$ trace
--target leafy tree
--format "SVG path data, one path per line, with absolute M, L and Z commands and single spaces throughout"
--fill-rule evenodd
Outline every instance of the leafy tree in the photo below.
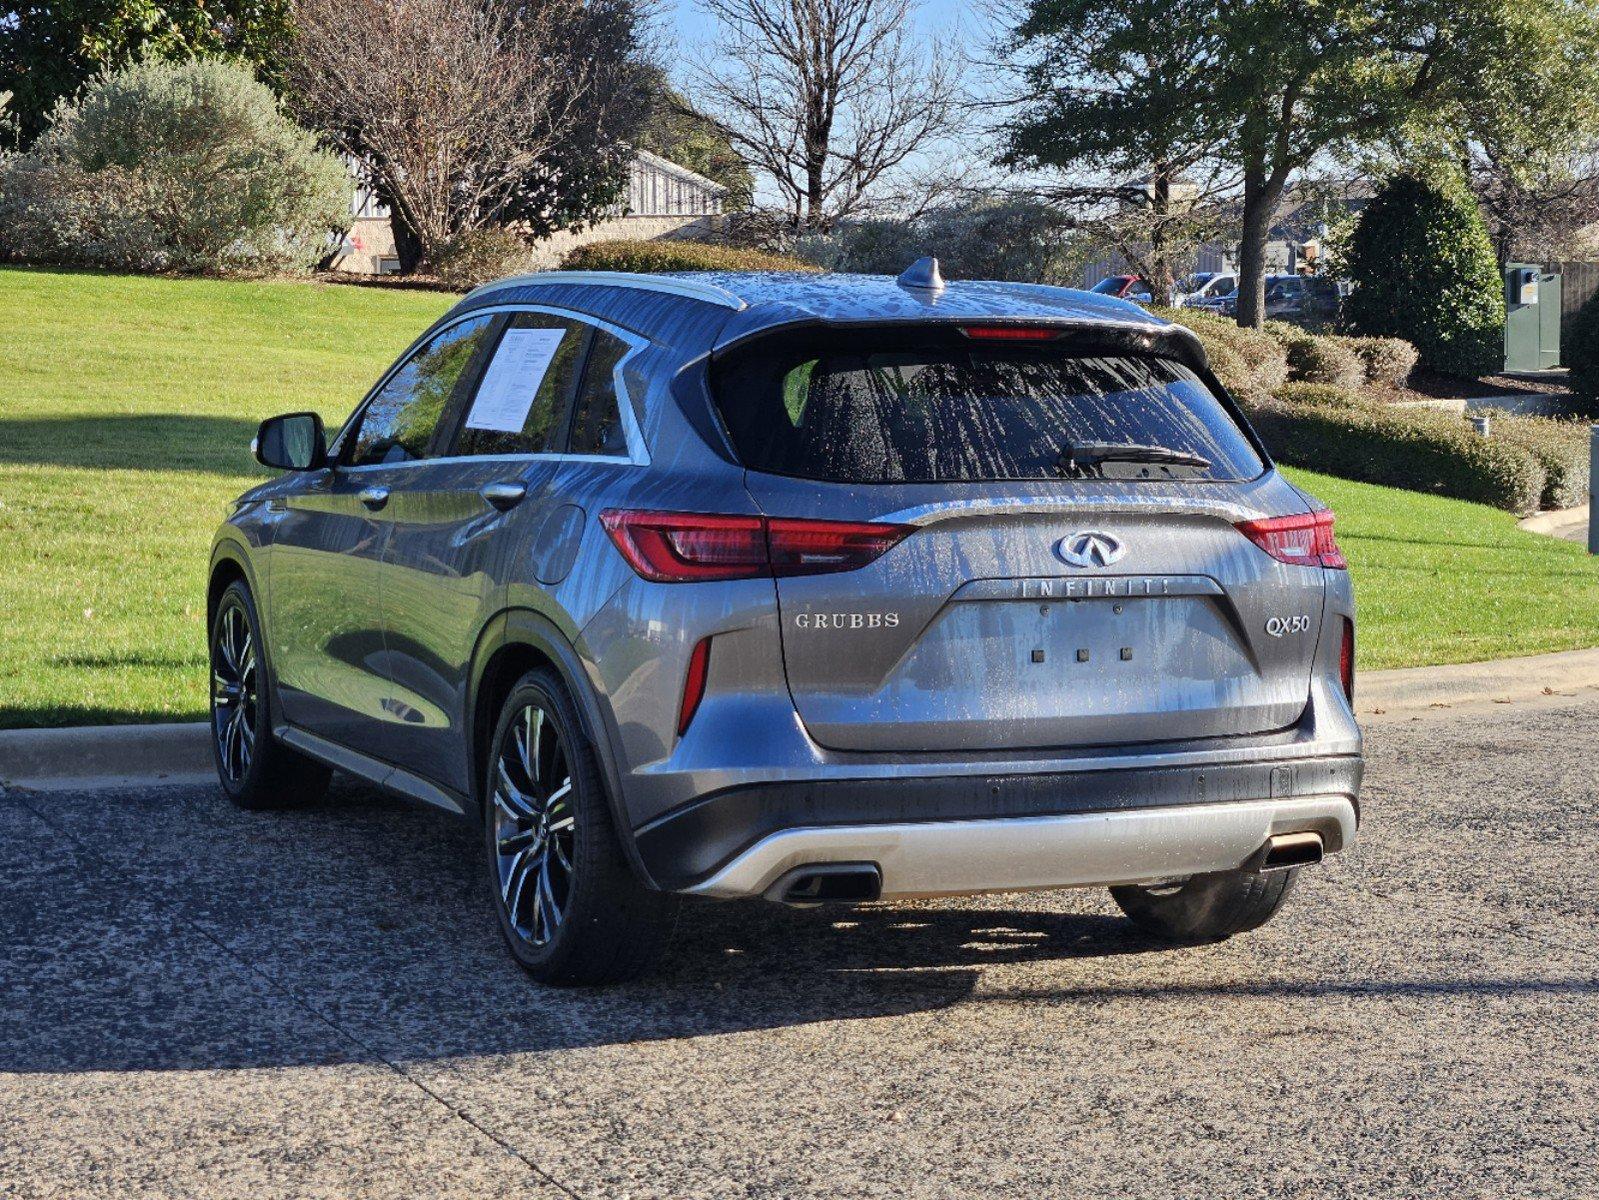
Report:
M 268 82 L 276 85 L 291 24 L 291 0 L 39 0 L 12 4 L 0 13 L 0 86 L 15 92 L 12 105 L 25 144 L 42 131 L 57 100 L 74 95 L 91 77 L 147 56 L 178 60 L 210 55 L 234 56 L 249 61 Z
M 1416 345 L 1422 366 L 1450 374 L 1477 378 L 1502 366 L 1505 307 L 1501 280 L 1489 235 L 1473 198 L 1458 179 L 1435 181 L 1416 175 L 1401 175 L 1386 183 L 1362 213 L 1348 243 L 1346 267 L 1355 286 L 1345 305 L 1346 320 L 1361 334 L 1402 338 Z
M 636 143 L 639 147 L 699 173 L 728 189 L 722 201 L 726 212 L 749 208 L 754 198 L 754 178 L 748 164 L 734 147 L 726 130 L 699 111 L 666 81 L 665 73 L 653 67 L 649 72 L 650 103 Z
M 1137 157 L 1151 170 L 1175 150 L 1237 170 L 1241 205 L 1239 324 L 1259 326 L 1263 318 L 1266 245 L 1290 179 L 1317 159 L 1422 129 L 1433 142 L 1459 147 L 1466 141 L 1508 133 L 1525 146 L 1559 136 L 1586 107 L 1599 28 L 1597 0 L 1369 0 L 1111 0 L 1029 0 L 1014 37 L 1044 68 L 1026 75 L 1026 103 L 1009 128 L 1011 152 L 1030 153 L 1039 164 L 1061 167 L 1122 167 Z

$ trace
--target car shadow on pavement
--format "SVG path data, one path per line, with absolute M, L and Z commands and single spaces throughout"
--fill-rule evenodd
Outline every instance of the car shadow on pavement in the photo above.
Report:
M 760 902 L 685 901 L 671 947 L 657 970 L 635 983 L 604 989 L 549 989 L 531 982 L 505 954 L 479 864 L 475 829 L 441 814 L 407 808 L 361 787 L 341 786 L 325 802 L 282 813 L 239 813 L 210 788 L 168 788 L 0 802 L 0 914 L 0 1072 L 250 1068 L 372 1059 L 409 1061 L 543 1051 L 912 1014 L 969 998 L 985 965 L 1162 952 L 1118 917 L 1028 909 L 1014 898 L 795 910 Z
M 417 1065 L 919 1014 L 976 998 L 983 968 L 1007 963 L 1044 966 L 1003 982 L 994 998 L 1087 999 L 1195 994 L 1160 965 L 1171 949 L 1107 912 L 1058 911 L 1058 901 L 1000 897 L 796 911 L 764 903 L 685 902 L 673 943 L 658 970 L 635 983 L 606 989 L 549 989 L 531 982 L 504 953 L 480 866 L 475 829 L 442 814 L 412 810 L 363 789 L 341 785 L 326 802 L 284 813 L 239 813 L 208 786 L 0 799 L 0 1069 L 0 1073 L 244 1069 L 365 1062 Z M 1475 992 L 1570 987 L 1541 981 L 1423 983 L 1298 980 L 1214 984 L 1216 997 L 1395 991 Z M 1054 984 L 1048 964 L 1125 955 L 1147 955 L 1152 970 L 1118 986 Z

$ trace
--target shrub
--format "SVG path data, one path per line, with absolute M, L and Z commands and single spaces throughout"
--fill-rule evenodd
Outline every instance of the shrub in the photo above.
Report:
M 1357 388 L 1364 384 L 1366 375 L 1362 359 L 1340 339 L 1311 333 L 1280 322 L 1272 322 L 1270 333 L 1283 347 L 1287 362 L 1289 380 L 1330 385 L 1339 388 Z
M 1295 382 L 1282 385 L 1275 393 L 1275 399 L 1292 404 L 1301 404 L 1331 408 L 1351 408 L 1369 406 L 1374 403 L 1358 392 L 1328 384 L 1304 382 Z
M 1405 174 L 1389 181 L 1364 209 L 1350 240 L 1346 267 L 1355 286 L 1344 307 L 1345 318 L 1356 333 L 1403 338 L 1416 345 L 1421 365 L 1448 374 L 1477 378 L 1501 366 L 1505 308 L 1501 282 L 1491 242 L 1475 201 L 1459 182 L 1441 183 Z
M 575 248 L 562 259 L 560 267 L 565 270 L 601 270 L 649 273 L 712 270 L 743 271 L 784 271 L 817 272 L 819 268 L 800 259 L 754 250 L 683 240 L 648 241 L 619 239 L 592 242 Z
M 1588 495 L 1590 456 L 1588 423 L 1577 420 L 1564 420 L 1491 411 L 1490 439 L 1507 443 L 1530 453 L 1544 470 L 1546 479 L 1541 498 L 1541 506 L 1547 509 L 1567 508 L 1585 503 Z
M 1302 398 L 1269 400 L 1249 406 L 1251 421 L 1279 461 L 1349 479 L 1432 493 L 1485 504 L 1518 513 L 1535 512 L 1545 488 L 1545 471 L 1533 455 L 1503 439 L 1481 438 L 1452 413 L 1428 409 L 1398 409 L 1357 399 L 1347 405 Z M 1322 401 L 1334 398 L 1327 392 L 1319 394 Z
M 151 272 L 164 266 L 168 257 L 162 232 L 151 215 L 157 199 L 148 181 L 139 174 L 112 167 L 88 173 L 70 164 L 26 156 L 0 161 L 0 253 L 9 258 Z
M 1065 283 L 1073 273 L 1074 258 L 1069 247 L 1069 220 L 1058 207 L 1033 200 L 987 194 L 937 206 L 912 221 L 874 218 L 851 222 L 829 234 L 801 239 L 795 245 L 796 252 L 830 270 L 897 275 L 923 255 L 937 255 L 946 279 L 986 279 L 1038 283 Z
M 529 268 L 530 248 L 515 233 L 502 227 L 490 226 L 464 232 L 448 243 L 435 257 L 431 265 L 434 273 L 445 287 L 452 290 L 465 291 Z
M 204 59 L 179 63 L 146 60 L 93 79 L 78 98 L 58 103 L 50 126 L 27 154 L 8 160 L 0 170 L 0 236 L 11 256 L 143 270 L 170 269 L 189 271 L 270 270 L 309 266 L 329 252 L 331 232 L 347 220 L 352 181 L 341 160 L 316 148 L 314 136 L 286 118 L 273 95 L 246 67 L 222 60 Z M 100 233 L 85 206 L 99 198 L 113 210 Z M 46 229 L 52 216 L 62 225 Z
M 1415 346 L 1401 338 L 1385 337 L 1342 337 L 1333 339 L 1352 350 L 1363 363 L 1367 380 L 1372 383 L 1398 388 L 1404 387 L 1418 360 L 1418 352 Z
M 1200 338 L 1211 361 L 1212 369 L 1230 392 L 1243 397 L 1268 395 L 1280 386 L 1288 376 L 1284 350 L 1274 339 L 1258 330 L 1241 328 L 1232 320 L 1193 309 L 1173 309 L 1153 308 L 1151 312 L 1189 328 Z
M 1570 386 L 1578 393 L 1591 398 L 1599 396 L 1599 291 L 1596 291 L 1571 320 L 1568 328 L 1563 335 L 1563 358 L 1569 369 Z

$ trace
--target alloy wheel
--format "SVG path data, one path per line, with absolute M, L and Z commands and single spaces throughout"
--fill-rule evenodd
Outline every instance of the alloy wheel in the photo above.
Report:
M 219 762 L 228 781 L 236 785 L 243 781 L 254 758 L 258 709 L 257 660 L 255 641 L 247 613 L 241 605 L 235 602 L 224 608 L 213 635 L 212 658 L 212 721 Z
M 547 946 L 560 928 L 569 907 L 574 875 L 575 810 L 572 801 L 572 781 L 562 740 L 544 707 L 530 703 L 519 710 L 505 729 L 494 762 L 493 796 L 494 848 L 499 889 L 509 923 L 521 938 L 535 946 Z

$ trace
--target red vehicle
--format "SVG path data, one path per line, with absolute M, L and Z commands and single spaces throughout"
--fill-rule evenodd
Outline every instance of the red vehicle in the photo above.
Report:
M 1102 279 L 1090 289 L 1093 293 L 1125 299 L 1141 304 L 1150 304 L 1153 300 L 1153 294 L 1149 282 L 1142 277 L 1134 275 L 1113 275 Z

